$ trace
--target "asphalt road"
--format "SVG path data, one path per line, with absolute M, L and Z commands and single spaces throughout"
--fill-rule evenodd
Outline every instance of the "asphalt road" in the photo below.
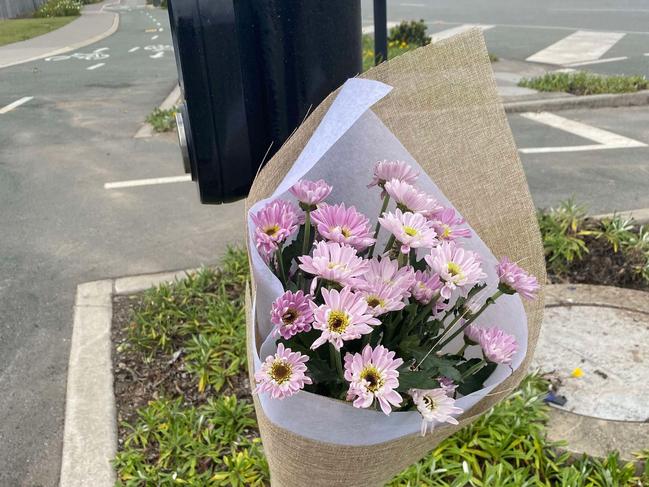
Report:
M 176 66 L 171 51 L 147 50 L 145 46 L 171 46 L 166 10 L 146 9 L 165 29 L 158 33 L 156 23 L 140 10 L 122 11 L 119 29 L 113 36 L 78 51 L 87 54 L 99 49 L 110 57 L 90 60 L 73 58 L 57 61 L 38 61 L 0 70 L 0 107 L 28 95 L 34 98 L 0 117 L 0 418 L 0 486 L 58 486 L 67 367 L 75 290 L 78 283 L 107 277 L 187 268 L 217 261 L 226 244 L 242 241 L 242 204 L 219 207 L 201 206 L 192 183 L 113 190 L 104 190 L 103 183 L 183 173 L 175 136 L 132 139 L 147 114 L 169 94 L 176 82 Z M 86 69 L 103 62 L 101 67 Z
M 479 24 L 490 27 L 485 31 L 485 38 L 490 52 L 507 59 L 523 60 L 578 31 L 596 31 L 595 39 L 606 45 L 606 33 L 619 34 L 600 58 L 613 60 L 578 68 L 604 74 L 649 74 L 649 57 L 644 55 L 649 52 L 649 0 L 619 2 L 612 0 L 548 0 L 543 2 L 530 0 L 492 0 L 488 1 L 472 0 L 387 0 L 389 22 L 423 18 L 427 23 L 431 34 L 469 24 Z M 373 0 L 362 0 L 363 25 L 371 25 L 373 21 Z
M 177 80 L 165 10 L 133 8 L 121 10 L 121 23 L 117 33 L 62 60 L 42 60 L 0 70 L 0 108 L 26 97 L 34 97 L 0 117 L 0 314 L 0 486 L 58 486 L 67 365 L 75 289 L 79 283 L 109 277 L 187 268 L 216 261 L 227 243 L 242 242 L 242 204 L 202 207 L 191 182 L 106 190 L 107 182 L 182 175 L 179 150 L 173 136 L 133 139 L 144 117 L 168 95 Z M 509 119 L 520 148 L 545 150 L 521 154 L 536 204 L 548 207 L 573 194 L 596 213 L 649 207 L 647 148 L 638 144 L 649 144 L 648 108 L 561 112 L 560 128 L 514 114 Z M 421 16 L 452 22 L 492 22 L 498 5 L 509 10 L 501 23 L 549 22 L 522 5 L 519 20 L 514 12 L 521 3 L 490 2 L 489 10 L 475 3 L 448 1 L 435 4 L 448 5 L 432 16 L 422 11 Z M 638 12 L 619 19 L 610 28 L 641 29 Z M 634 141 L 637 147 L 611 148 L 620 139 Z M 562 26 L 586 16 L 568 14 Z M 575 146 L 600 146 L 582 151 L 573 151 Z M 462 18 L 462 5 L 472 16 Z M 136 6 L 136 0 L 128 0 L 123 6 Z M 403 13 L 408 19 L 414 16 L 411 10 Z M 511 49 L 521 48 L 515 39 Z

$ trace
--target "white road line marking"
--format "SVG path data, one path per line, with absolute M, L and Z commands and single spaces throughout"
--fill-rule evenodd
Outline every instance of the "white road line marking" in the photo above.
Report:
M 160 22 L 156 22 L 156 24 L 159 28 L 161 25 L 161 23 Z
M 600 32 L 579 30 L 527 58 L 527 61 L 540 63 L 566 65 L 587 61 L 593 61 L 598 59 L 602 56 L 621 39 L 624 37 L 625 33 L 615 32 Z
M 159 28 L 158 31 L 161 32 L 165 29 L 162 28 Z
M 580 151 L 630 148 L 639 147 L 647 147 L 645 143 L 617 134 L 547 112 L 527 112 L 519 114 L 524 118 L 529 119 L 592 141 L 598 144 L 574 146 L 554 147 L 522 148 L 518 150 L 523 153 L 575 152 Z
M 137 47 L 134 47 L 128 50 L 129 54 L 130 53 L 134 52 L 140 49 L 140 46 L 135 46 Z
M 557 153 L 570 152 L 592 151 L 601 150 L 620 149 L 629 148 L 629 146 L 606 145 L 596 144 L 590 145 L 567 146 L 551 147 L 524 148 L 518 150 L 520 153 L 527 154 Z
M 149 57 L 153 59 L 157 59 L 163 57 L 164 55 L 164 51 L 161 51 L 157 53 L 150 56 Z
M 133 180 L 104 183 L 104 189 L 115 189 L 131 187 L 165 184 L 191 181 L 191 175 L 184 175 L 180 176 L 164 177 Z
M 88 70 L 94 70 L 101 67 L 105 65 L 105 63 L 100 63 L 93 65 L 86 68 Z
M 590 61 L 587 61 L 575 63 L 567 64 L 566 66 L 576 67 L 581 66 L 614 62 L 628 59 L 628 56 L 622 56 L 618 57 L 606 58 Z
M 5 114 L 11 111 L 17 107 L 33 99 L 33 96 L 27 96 L 19 99 L 11 103 L 0 109 L 0 114 Z
M 159 35 L 155 35 L 151 37 L 151 40 L 155 40 L 158 39 Z
M 494 25 L 472 24 L 463 24 L 456 27 L 451 28 L 435 33 L 431 35 L 432 42 L 437 42 L 439 41 L 467 31 L 473 28 L 479 28 L 483 31 L 490 29 L 494 27 Z

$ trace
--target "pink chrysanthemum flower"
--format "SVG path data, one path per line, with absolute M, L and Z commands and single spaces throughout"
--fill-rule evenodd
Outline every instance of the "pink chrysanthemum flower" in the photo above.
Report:
M 468 339 L 470 343 L 476 344 L 480 343 L 480 337 L 483 329 L 479 327 L 474 324 L 469 324 L 464 330 L 464 336 Z
M 409 393 L 422 416 L 421 434 L 424 436 L 430 427 L 431 432 L 434 428 L 436 423 L 448 423 L 456 425 L 459 423 L 453 416 L 464 412 L 461 408 L 455 406 L 455 400 L 447 395 L 447 391 L 443 388 L 426 390 L 418 389 L 410 389 Z
M 428 248 L 432 247 L 437 243 L 435 231 L 425 217 L 420 214 L 408 212 L 404 213 L 399 209 L 396 209 L 394 213 L 388 212 L 384 213 L 378 220 L 383 227 L 395 236 L 396 240 L 402 245 L 400 249 L 402 253 L 408 253 L 411 248 Z
M 397 260 L 393 260 L 383 256 L 382 259 L 374 258 L 369 261 L 369 269 L 362 277 L 362 282 L 358 283 L 358 288 L 364 290 L 370 290 L 375 287 L 387 284 L 398 290 L 403 299 L 410 297 L 410 288 L 414 281 L 414 271 L 412 267 L 408 266 L 399 267 Z
M 297 352 L 293 352 L 290 348 L 285 348 L 281 342 L 278 346 L 276 354 L 268 356 L 262 364 L 260 370 L 255 373 L 256 388 L 253 392 L 256 394 L 266 392 L 270 393 L 271 397 L 275 399 L 283 399 L 292 395 L 304 388 L 304 385 L 312 383 L 311 379 L 305 375 L 307 368 L 305 364 L 310 358 Z
M 513 294 L 517 292 L 526 299 L 531 300 L 536 299 L 536 294 L 540 288 L 536 277 L 528 273 L 506 257 L 503 257 L 497 265 L 496 269 L 500 282 L 499 289 L 507 294 Z
M 452 397 L 454 393 L 458 386 L 453 380 L 449 378 L 444 376 L 439 376 L 441 377 L 437 377 L 438 383 L 439 381 L 440 386 L 448 395 Z
M 306 332 L 311 330 L 311 324 L 313 320 L 313 313 L 310 304 L 311 300 L 309 295 L 305 295 L 301 290 L 295 293 L 288 291 L 276 299 L 271 307 L 271 321 L 275 326 L 272 334 L 275 336 L 281 335 L 284 339 L 288 339 L 300 332 Z
M 438 274 L 433 274 L 423 271 L 415 271 L 415 279 L 411 289 L 411 294 L 415 300 L 422 304 L 428 304 L 439 290 L 441 289 L 443 285 Z
M 465 222 L 465 220 L 456 216 L 456 211 L 452 208 L 444 208 L 435 213 L 431 220 L 433 223 L 433 227 L 438 235 L 438 239 L 446 241 L 451 240 L 455 240 L 461 238 L 471 238 L 471 231 L 467 228 L 461 227 Z
M 482 269 L 479 256 L 474 252 L 461 248 L 453 242 L 443 242 L 431 250 L 430 254 L 425 256 L 425 259 L 432 271 L 439 274 L 444 284 L 440 292 L 441 296 L 445 299 L 450 299 L 453 290 L 458 288 L 463 292 L 467 292 L 474 285 L 487 277 Z
M 396 203 L 400 209 L 414 213 L 419 213 L 428 218 L 434 215 L 442 208 L 432 196 L 420 191 L 409 183 L 395 179 L 392 179 L 385 183 L 384 189 Z
M 395 390 L 398 386 L 398 367 L 403 364 L 403 360 L 399 358 L 395 359 L 395 353 L 380 345 L 372 349 L 371 345 L 366 345 L 362 352 L 354 354 L 347 353 L 344 359 L 344 377 L 350 384 L 346 400 L 353 400 L 353 406 L 359 408 L 366 408 L 371 406 L 376 398 L 383 412 L 387 415 L 392 411 L 391 406 L 399 406 L 402 401 L 401 395 Z
M 369 262 L 357 256 L 356 250 L 353 247 L 333 242 L 320 241 L 315 243 L 315 247 L 313 252 L 313 256 L 306 255 L 298 257 L 300 263 L 299 267 L 304 271 L 327 281 L 338 283 L 342 286 L 353 285 L 357 282 L 359 277 L 363 275 L 367 270 L 369 266 Z
M 383 187 L 387 181 L 394 179 L 412 184 L 417 180 L 418 174 L 411 166 L 403 161 L 389 161 L 386 160 L 377 162 L 374 168 L 373 180 L 368 184 L 368 188 L 375 186 Z
M 332 186 L 328 185 L 324 180 L 321 179 L 316 181 L 304 180 L 300 180 L 289 189 L 289 192 L 294 195 L 301 204 L 307 207 L 311 208 L 321 203 L 328 197 L 332 190 Z
M 251 217 L 255 225 L 256 245 L 262 256 L 266 258 L 278 249 L 279 245 L 296 232 L 298 227 L 301 222 L 296 209 L 292 204 L 284 200 L 278 199 L 269 203 Z
M 479 343 L 482 348 L 484 356 L 488 361 L 500 364 L 510 364 L 512 360 L 513 356 L 517 349 L 517 343 L 515 338 L 496 326 L 491 328 L 482 328 L 479 335 Z
M 324 304 L 319 306 L 312 302 L 311 306 L 314 313 L 313 327 L 322 331 L 322 335 L 313 342 L 310 349 L 315 349 L 327 342 L 332 343 L 336 350 L 340 350 L 344 341 L 358 339 L 364 334 L 373 332 L 372 326 L 380 324 L 379 320 L 373 317 L 363 296 L 352 291 L 350 287 L 344 287 L 340 292 L 334 289 L 330 290 L 323 288 L 322 293 Z
M 388 312 L 402 310 L 405 306 L 402 289 L 389 284 L 380 284 L 371 287 L 364 291 L 358 291 L 364 297 L 373 316 L 379 316 Z
M 359 251 L 364 250 L 375 242 L 368 218 L 356 210 L 354 206 L 346 208 L 344 203 L 334 205 L 328 205 L 324 204 L 311 213 L 311 218 L 319 233 L 327 240 L 346 244 L 355 248 Z

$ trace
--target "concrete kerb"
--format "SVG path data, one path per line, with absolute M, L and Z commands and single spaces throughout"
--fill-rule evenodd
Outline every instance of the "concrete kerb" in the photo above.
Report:
M 149 274 L 88 282 L 78 285 L 75 302 L 73 327 L 68 372 L 60 487 L 112 487 L 116 480 L 111 462 L 117 452 L 117 430 L 115 401 L 113 383 L 111 332 L 112 320 L 112 296 L 137 293 L 164 282 L 172 282 L 197 269 L 181 271 Z
M 556 98 L 549 98 L 520 101 L 504 102 L 504 106 L 506 113 L 535 112 L 542 111 L 557 111 L 584 108 L 609 108 L 639 106 L 649 105 L 649 90 L 644 90 L 633 93 L 588 95 L 580 96 L 559 96 Z
M 69 363 L 60 487 L 109 487 L 114 485 L 116 478 L 111 462 L 117 450 L 117 430 L 111 354 L 112 296 L 137 293 L 164 282 L 171 282 L 197 269 L 179 271 L 141 275 L 83 283 L 78 286 L 74 310 L 74 322 Z M 602 420 L 552 408 L 548 428 L 549 440 L 568 440 L 567 451 L 577 458 L 585 453 L 600 458 L 606 456 L 609 451 L 619 450 L 625 460 L 632 460 L 630 453 L 645 448 L 649 441 L 649 423 Z M 619 292 L 634 294 L 631 302 L 638 303 L 637 310 L 649 314 L 649 301 L 645 292 L 599 286 L 575 285 L 548 285 L 547 294 L 547 306 L 620 306 Z M 636 465 L 641 468 L 639 460 Z
M 172 108 L 177 105 L 181 97 L 181 93 L 179 85 L 176 85 L 173 89 L 169 94 L 158 107 L 161 110 L 168 110 Z M 133 138 L 144 138 L 151 137 L 154 132 L 153 126 L 147 122 L 144 122 L 135 134 Z

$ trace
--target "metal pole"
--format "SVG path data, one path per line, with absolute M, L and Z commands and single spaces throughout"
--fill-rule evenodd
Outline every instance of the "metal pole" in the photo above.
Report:
M 386 0 L 374 0 L 373 4 L 374 22 L 374 36 L 375 66 L 388 59 L 387 46 L 387 13 Z

